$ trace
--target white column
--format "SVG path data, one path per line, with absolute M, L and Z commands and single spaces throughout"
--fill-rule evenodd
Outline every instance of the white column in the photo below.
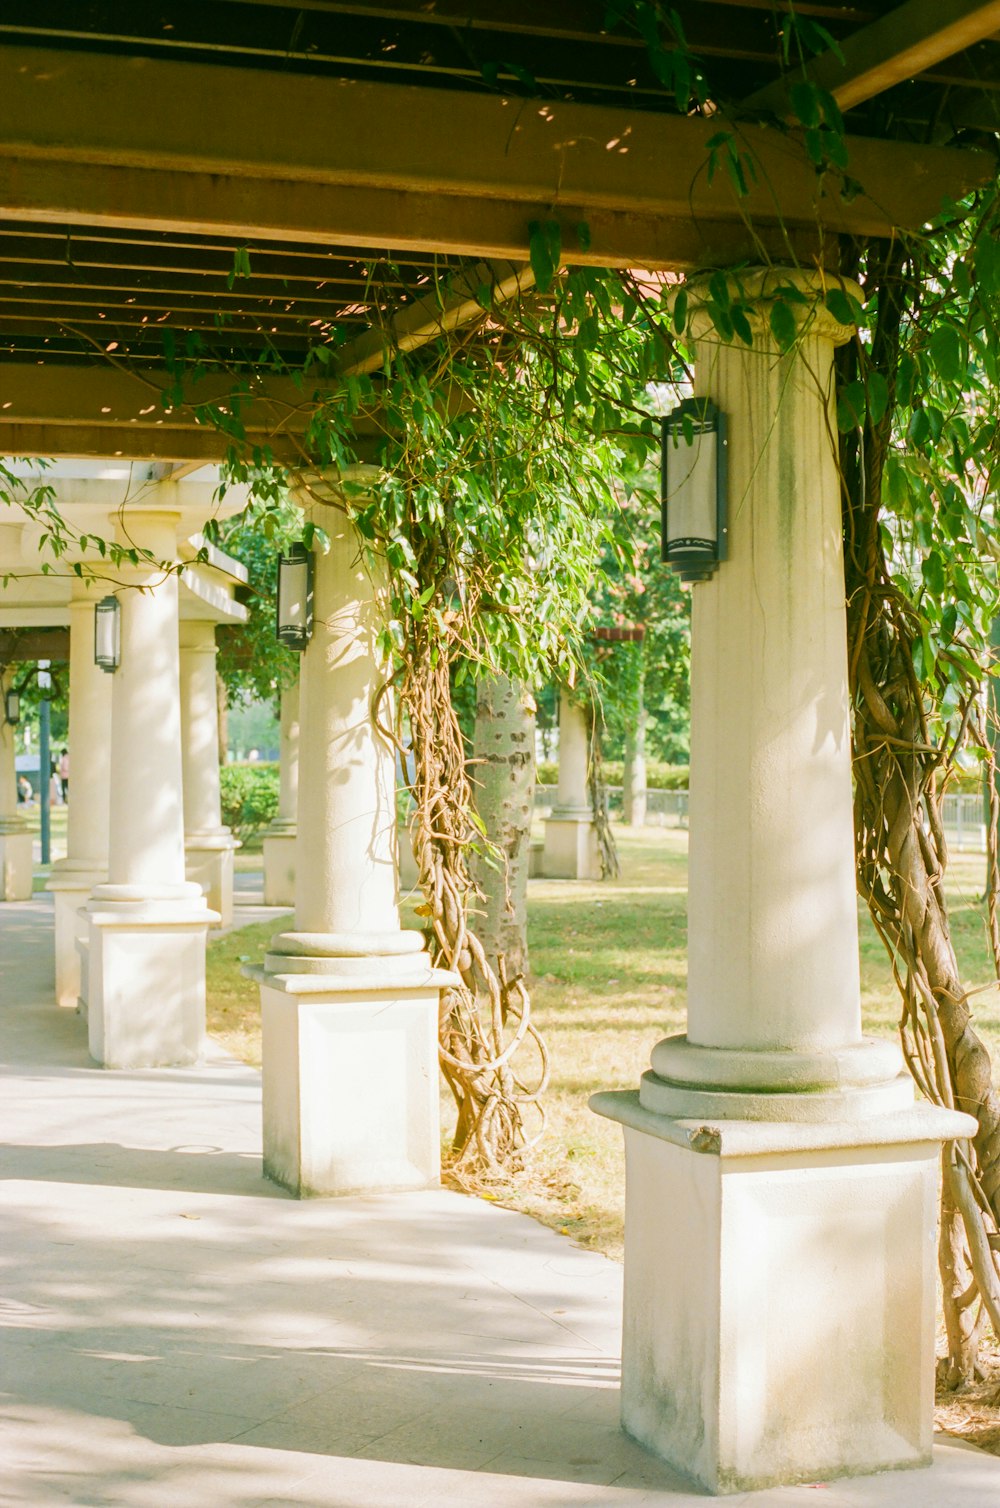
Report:
M 98 583 L 74 580 L 70 608 L 69 719 L 70 780 L 66 857 L 53 864 L 46 888 L 54 894 L 56 999 L 59 1006 L 76 1009 L 81 991 L 81 948 L 85 948 L 88 923 L 83 907 L 93 888 L 107 879 L 109 832 L 109 768 L 112 678 L 94 663 L 94 607 L 101 593 Z
M 4 671 L 0 676 L 0 901 L 19 901 L 31 898 L 33 883 L 33 839 L 18 811 L 17 794 L 15 728 L 7 724 L 4 715 L 3 697 L 12 684 L 13 678 L 11 671 Z
M 142 566 L 127 571 L 127 584 L 117 590 L 121 611 L 121 666 L 112 676 L 109 880 L 95 889 L 88 906 L 90 924 L 88 970 L 90 1051 L 103 1066 L 132 1068 L 189 1063 L 200 1057 L 204 1039 L 206 931 L 213 917 L 198 886 L 185 880 L 178 644 L 178 584 L 176 574 Z M 151 511 L 128 513 L 128 539 L 160 560 L 176 559 L 176 515 Z
M 182 621 L 179 632 L 180 695 L 186 878 L 200 886 L 211 910 L 219 916 L 222 926 L 231 924 L 233 913 L 233 860 L 237 842 L 221 820 L 215 626 L 210 621 Z
M 295 849 L 297 829 L 300 721 L 299 716 L 299 684 L 297 680 L 282 691 L 280 705 L 280 736 L 279 805 L 277 815 L 263 835 L 264 905 L 295 907 Z
M 940 1141 L 975 1131 L 971 1118 L 916 1105 L 896 1044 L 861 1037 L 841 521 L 833 401 L 833 350 L 849 333 L 825 312 L 818 275 L 779 270 L 739 275 L 744 298 L 753 304 L 754 347 L 719 343 L 694 284 L 689 286 L 699 392 L 713 398 L 729 420 L 729 557 L 710 580 L 693 587 L 689 1033 L 658 1043 L 639 1093 L 600 1094 L 593 1107 L 626 1127 L 627 1197 L 622 1409 L 625 1429 L 715 1493 L 925 1462 L 930 1456 L 935 1293 L 934 1220 Z M 798 343 L 784 356 L 770 342 L 768 314 L 775 287 L 793 282 L 804 294 Z
M 557 800 L 550 817 L 546 820 L 543 859 L 543 873 L 547 878 L 600 879 L 601 873 L 597 836 L 588 786 L 590 759 L 590 739 L 585 710 L 563 689 L 560 696 Z
M 265 1173 L 297 1194 L 331 1194 L 432 1185 L 439 1176 L 437 1025 L 440 986 L 451 978 L 432 969 L 419 932 L 402 930 L 397 903 L 394 750 L 373 721 L 373 700 L 382 676 L 375 644 L 380 617 L 377 586 L 361 556 L 361 539 L 339 505 L 337 482 L 314 475 L 300 480 L 292 495 L 329 537 L 329 551 L 315 554 L 315 628 L 302 662 L 300 690 L 300 745 L 295 928 L 272 939 L 263 969 L 252 971 L 262 985 Z M 347 480 L 364 480 L 367 468 L 344 474 Z

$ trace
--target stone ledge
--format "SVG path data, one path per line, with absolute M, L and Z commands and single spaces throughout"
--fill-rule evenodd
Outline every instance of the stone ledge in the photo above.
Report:
M 723 1158 L 745 1158 L 776 1154 L 829 1150 L 892 1147 L 916 1143 L 933 1143 L 975 1136 L 979 1127 L 973 1116 L 928 1105 L 915 1105 L 904 1110 L 852 1121 L 803 1122 L 722 1120 L 715 1124 L 693 1120 L 668 1118 L 643 1109 L 637 1091 L 603 1091 L 589 1098 L 590 1108 L 599 1115 L 690 1151 Z
M 241 972 L 243 976 L 269 988 L 293 996 L 350 996 L 360 994 L 393 999 L 401 993 L 455 987 L 461 983 L 459 976 L 445 970 L 428 967 L 388 977 L 377 968 L 378 959 L 372 959 L 372 970 L 353 974 L 274 974 L 262 965 L 245 965 Z

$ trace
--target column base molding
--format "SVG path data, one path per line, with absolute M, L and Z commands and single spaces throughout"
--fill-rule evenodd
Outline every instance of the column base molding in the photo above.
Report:
M 903 1111 L 913 1103 L 913 1084 L 896 1043 L 870 1037 L 845 1047 L 800 1051 L 759 1050 L 699 1046 L 681 1035 L 665 1039 L 655 1046 L 651 1055 L 652 1069 L 642 1076 L 638 1100 L 645 1111 L 669 1117 L 822 1122 Z
M 594 880 L 602 877 L 596 828 L 591 808 L 556 808 L 544 823 L 544 849 L 542 863 L 542 872 L 545 878 Z
M 597 1094 L 590 1106 L 624 1126 L 627 1174 L 622 1419 L 626 1432 L 712 1493 L 721 1494 L 927 1464 L 931 1457 L 935 1326 L 937 1193 L 941 1142 L 974 1134 L 977 1123 L 966 1115 L 917 1105 L 895 1113 L 820 1124 L 732 1121 L 714 1125 L 651 1114 L 633 1091 Z
M 149 887 L 103 884 L 96 888 L 85 911 L 89 931 L 85 942 L 87 1014 L 90 1054 L 102 1067 L 126 1069 L 189 1065 L 198 1061 L 203 1052 L 205 1032 L 205 953 L 208 927 L 219 918 L 209 910 L 198 885 L 189 884 Z
M 187 880 L 199 886 L 204 895 L 210 910 L 217 914 L 219 919 L 214 925 L 229 926 L 233 919 L 233 882 L 235 849 L 242 846 L 227 827 L 185 834 L 185 872 Z
M 79 1009 L 82 989 L 80 944 L 86 937 L 89 925 L 85 904 L 93 890 L 108 879 L 106 865 L 101 867 L 92 860 L 75 860 L 66 858 L 53 865 L 45 888 L 54 897 L 54 929 L 56 1001 L 59 1007 L 66 1009 Z
M 258 981 L 261 987 L 264 1175 L 301 1198 L 434 1187 L 440 1178 L 440 1135 L 438 1037 L 440 989 L 455 981 L 451 974 L 432 968 L 425 952 L 324 957 L 306 952 L 292 954 L 269 953 L 266 968 L 247 968 L 244 974 Z M 284 934 L 299 947 L 313 934 Z M 423 943 L 419 934 L 400 933 L 404 937 Z
M 295 822 L 279 819 L 272 823 L 263 835 L 264 902 L 267 906 L 294 908 L 295 904 L 295 891 L 297 826 Z
M 33 891 L 33 838 L 31 832 L 25 829 L 18 819 L 3 819 L 0 823 L 0 902 L 15 902 L 30 899 Z

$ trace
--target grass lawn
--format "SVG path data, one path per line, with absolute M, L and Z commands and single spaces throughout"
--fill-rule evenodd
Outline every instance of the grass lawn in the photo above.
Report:
M 531 881 L 530 939 L 535 1017 L 552 1055 L 552 1084 L 546 1100 L 548 1127 L 528 1174 L 502 1201 L 616 1258 L 621 1254 L 624 1184 L 621 1128 L 591 1114 L 586 1098 L 598 1088 L 635 1088 L 658 1036 L 683 1029 L 685 1004 L 687 832 L 667 829 L 617 830 L 623 873 L 614 883 Z M 212 941 L 208 953 L 209 1028 L 233 1054 L 259 1065 L 260 1041 L 257 986 L 240 977 L 242 961 L 259 961 L 276 924 L 269 921 Z M 980 986 L 990 983 L 992 969 L 980 903 L 984 864 L 980 855 L 955 855 L 949 877 L 952 928 L 966 980 Z M 862 1000 L 866 1031 L 894 1036 L 899 1004 L 884 951 L 863 912 L 861 919 Z M 977 996 L 977 1025 L 997 1061 L 1000 1057 L 1000 1014 L 997 989 L 993 985 Z

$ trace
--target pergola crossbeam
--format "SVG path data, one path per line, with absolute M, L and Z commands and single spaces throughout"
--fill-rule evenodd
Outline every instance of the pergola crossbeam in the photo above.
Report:
M 716 232 L 780 226 L 880 236 L 935 215 L 944 196 L 956 197 L 990 175 L 992 164 L 979 154 L 860 139 L 850 141 L 852 175 L 866 191 L 849 203 L 819 181 L 798 141 L 759 125 L 745 128 L 739 146 L 754 157 L 756 178 L 745 198 L 738 197 L 724 170 L 708 180 L 709 141 L 719 128 L 714 121 L 598 107 L 273 73 L 255 76 L 255 111 L 246 116 L 246 72 L 231 68 L 30 49 L 8 49 L 7 87 L 0 93 L 0 218 L 214 234 L 250 241 L 260 236 L 346 246 L 381 244 L 406 250 L 525 261 L 534 221 L 558 219 L 570 259 L 597 265 L 681 267 L 711 255 Z M 155 98 L 171 98 L 170 115 L 147 108 Z
M 744 101 L 749 108 L 783 113 L 787 107 L 789 82 L 805 77 L 834 95 L 841 109 L 845 111 L 878 95 L 897 84 L 925 72 L 959 52 L 989 38 L 1000 29 L 1000 0 L 909 0 L 846 38 L 840 45 L 841 56 L 828 50 L 805 69 L 773 83 Z
M 190 402 L 182 408 L 165 408 L 161 396 L 166 385 L 163 376 L 138 374 L 106 358 L 92 366 L 10 360 L 0 363 L 0 455 L 108 457 L 182 463 L 182 472 L 225 458 L 229 442 L 226 436 L 209 422 L 198 423 L 197 405 L 230 402 L 235 379 L 222 375 L 202 377 L 189 394 Z M 267 447 L 279 464 L 302 462 L 303 455 L 297 439 L 325 386 L 319 380 L 301 385 L 288 377 L 255 377 L 251 396 L 243 398 L 240 415 L 248 446 Z M 356 445 L 366 459 L 379 432 L 375 424 L 360 415 L 355 424 Z
M 387 349 L 411 351 L 474 320 L 486 318 L 487 308 L 479 299 L 483 292 L 488 303 L 502 303 L 530 289 L 535 283 L 530 266 L 515 266 L 509 263 L 483 263 L 459 273 L 446 293 L 428 295 L 404 309 L 386 326 L 375 325 L 349 342 L 338 352 L 337 369 L 344 377 L 373 371 L 382 365 Z

